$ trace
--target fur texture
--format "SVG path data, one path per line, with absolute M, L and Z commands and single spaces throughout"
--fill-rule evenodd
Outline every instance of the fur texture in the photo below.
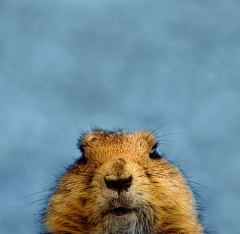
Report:
M 58 185 L 48 203 L 44 217 L 44 224 L 49 233 L 54 234 L 171 234 L 178 233 L 185 234 L 203 234 L 204 232 L 197 217 L 194 201 L 190 190 L 184 178 L 179 170 L 160 156 L 156 150 L 156 138 L 151 132 L 145 131 L 141 131 L 133 133 L 124 132 L 120 131 L 116 132 L 109 132 L 97 130 L 83 135 L 79 142 L 79 147 L 82 153 L 80 158 L 61 179 Z

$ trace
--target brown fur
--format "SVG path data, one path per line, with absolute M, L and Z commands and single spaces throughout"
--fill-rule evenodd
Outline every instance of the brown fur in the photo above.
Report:
M 111 234 L 115 233 L 122 234 L 167 234 L 171 233 L 194 234 L 203 234 L 204 232 L 198 220 L 191 192 L 185 180 L 179 170 L 162 158 L 158 159 L 150 158 L 149 155 L 152 148 L 156 143 L 154 135 L 147 131 L 141 131 L 133 133 L 118 132 L 112 133 L 101 131 L 94 131 L 84 135 L 81 140 L 80 146 L 88 162 L 80 163 L 76 163 L 61 179 L 56 189 L 49 202 L 45 218 L 45 226 L 50 233 L 57 234 Z M 116 214 L 117 208 L 124 209 L 130 212 L 123 214 Z

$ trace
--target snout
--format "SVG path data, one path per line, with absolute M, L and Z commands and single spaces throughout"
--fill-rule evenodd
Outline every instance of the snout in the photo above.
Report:
M 123 190 L 127 190 L 132 184 L 133 177 L 130 171 L 126 167 L 126 163 L 124 159 L 120 158 L 116 159 L 114 159 L 109 165 L 107 169 L 107 172 L 104 178 L 106 185 L 109 189 L 117 190 L 120 192 Z

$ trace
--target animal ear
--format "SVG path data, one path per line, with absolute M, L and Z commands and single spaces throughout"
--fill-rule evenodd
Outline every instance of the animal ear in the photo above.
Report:
M 149 146 L 150 147 L 152 147 L 157 143 L 156 138 L 154 135 L 154 134 L 147 130 L 142 130 L 144 131 L 138 131 L 133 134 L 136 134 L 137 135 L 139 139 L 143 139 Z
M 88 132 L 90 133 L 85 133 L 81 135 L 77 143 L 77 148 L 83 153 L 85 147 L 91 144 L 91 142 L 92 142 L 98 139 L 103 133 L 101 132 Z

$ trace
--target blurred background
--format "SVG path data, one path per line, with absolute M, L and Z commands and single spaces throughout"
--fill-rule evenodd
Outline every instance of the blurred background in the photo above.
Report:
M 200 194 L 198 198 L 206 209 L 205 213 L 206 221 L 218 234 L 233 234 L 240 233 L 240 173 L 240 36 L 240 0 L 219 0 L 215 1 L 195 0 L 123 0 L 119 1 L 111 0 L 50 0 L 1 0 L 0 5 L 0 152 L 0 234 L 30 234 L 39 232 L 35 214 L 42 208 L 40 200 L 46 193 L 37 193 L 46 189 L 51 182 L 51 176 L 62 170 L 61 166 L 70 164 L 80 155 L 75 144 L 83 130 L 90 130 L 92 126 L 110 129 L 123 128 L 131 130 L 148 129 L 153 130 L 163 125 L 158 134 L 163 141 L 160 147 L 169 160 L 174 161 L 186 172 Z

